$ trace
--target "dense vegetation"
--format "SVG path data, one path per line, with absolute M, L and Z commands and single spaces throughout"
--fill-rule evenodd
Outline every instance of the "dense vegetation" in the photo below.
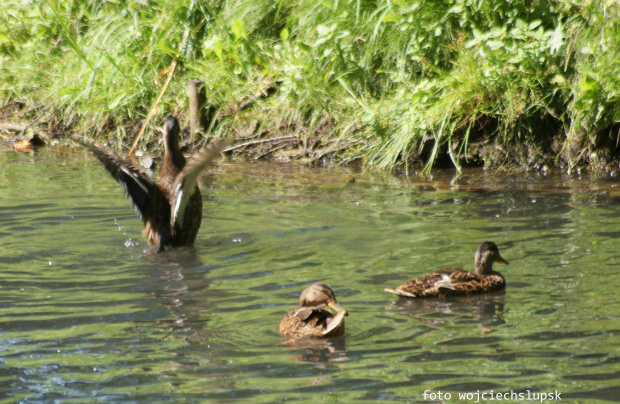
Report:
M 311 157 L 330 156 L 346 160 L 360 159 L 368 166 L 388 167 L 420 161 L 428 168 L 438 163 L 504 165 L 538 168 L 553 163 L 565 167 L 588 165 L 605 167 L 617 163 L 620 122 L 620 13 L 615 1 L 527 0 L 454 0 L 450 1 L 398 0 L 333 0 L 319 1 L 285 0 L 196 1 L 188 0 L 51 0 L 45 1 L 3 0 L 0 10 L 0 87 L 5 113 L 21 106 L 22 113 L 38 114 L 41 106 L 46 106 L 52 133 L 85 132 L 92 136 L 104 136 L 118 147 L 126 147 L 132 142 L 161 89 L 175 60 L 179 62 L 151 125 L 160 125 L 164 117 L 178 106 L 182 118 L 187 122 L 187 82 L 193 78 L 205 81 L 212 118 L 205 135 L 240 139 L 283 138 L 286 145 L 299 146 L 300 153 Z M 142 141 L 145 145 L 158 136 L 153 130 Z

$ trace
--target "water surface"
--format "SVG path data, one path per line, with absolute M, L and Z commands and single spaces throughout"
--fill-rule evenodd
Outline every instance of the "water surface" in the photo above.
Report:
M 471 170 L 456 178 L 453 171 L 437 171 L 432 178 L 399 179 L 386 174 L 362 174 L 346 168 L 313 168 L 262 162 L 221 161 L 212 169 L 213 183 L 203 177 L 204 216 L 195 249 L 156 254 L 141 235 L 142 227 L 117 185 L 94 158 L 81 150 L 51 149 L 31 155 L 0 151 L 0 402 L 174 402 L 235 401 L 358 402 L 362 401 L 437 402 L 423 393 L 450 393 L 449 402 L 459 402 L 458 393 L 560 393 L 564 402 L 620 402 L 620 298 L 618 294 L 620 254 L 620 181 L 611 177 L 570 177 Z M 382 291 L 440 267 L 457 266 L 472 269 L 474 249 L 484 240 L 496 241 L 509 266 L 497 266 L 507 279 L 506 293 L 449 300 L 404 300 Z M 348 311 L 345 338 L 326 341 L 292 341 L 277 334 L 281 315 L 296 306 L 301 289 L 317 280 L 332 286 L 339 301 Z

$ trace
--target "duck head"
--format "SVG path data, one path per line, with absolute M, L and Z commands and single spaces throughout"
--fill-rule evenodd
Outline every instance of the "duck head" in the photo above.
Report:
M 166 151 L 166 153 L 175 151 L 179 149 L 179 137 L 180 127 L 178 121 L 175 116 L 169 115 L 164 126 L 164 144 Z
M 487 275 L 493 273 L 493 264 L 497 262 L 498 263 L 509 264 L 509 262 L 503 259 L 500 254 L 497 245 L 493 242 L 487 242 L 482 243 L 477 250 L 475 254 L 475 267 L 477 275 Z
M 334 293 L 328 285 L 320 283 L 316 283 L 307 287 L 300 295 L 300 307 L 309 307 L 313 306 L 326 305 L 334 310 L 338 313 L 344 312 L 346 316 L 346 312 L 337 302 Z

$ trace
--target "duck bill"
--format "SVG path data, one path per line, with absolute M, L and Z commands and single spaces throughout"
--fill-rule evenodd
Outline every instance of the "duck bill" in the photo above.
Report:
M 327 305 L 338 313 L 344 313 L 345 316 L 349 314 L 336 302 L 332 301 L 333 302 L 328 302 Z
M 500 263 L 508 265 L 509 263 L 509 262 L 500 257 L 498 257 L 495 261 L 496 263 Z

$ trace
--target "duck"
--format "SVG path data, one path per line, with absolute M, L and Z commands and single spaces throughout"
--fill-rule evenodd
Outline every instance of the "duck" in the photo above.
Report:
M 509 262 L 503 259 L 500 254 L 497 246 L 494 242 L 486 241 L 479 246 L 475 254 L 475 273 L 462 269 L 446 268 L 407 282 L 395 289 L 386 288 L 385 291 L 404 297 L 413 298 L 444 297 L 485 293 L 501 290 L 505 288 L 505 279 L 503 275 L 493 269 L 493 263 L 509 264 Z
M 300 307 L 292 310 L 283 316 L 279 326 L 279 331 L 282 336 L 296 337 L 327 338 L 340 336 L 344 334 L 345 330 L 344 317 L 349 314 L 338 304 L 333 291 L 328 285 L 321 283 L 314 283 L 305 288 L 300 295 Z M 327 307 L 334 310 L 336 314 L 332 313 Z
M 75 139 L 93 153 L 117 182 L 124 187 L 126 194 L 137 215 L 145 225 L 143 234 L 148 240 L 148 245 L 157 245 L 160 252 L 173 247 L 190 247 L 194 244 L 202 219 L 202 198 L 197 182 L 198 174 L 220 155 L 225 142 L 215 141 L 208 144 L 186 160 L 179 147 L 180 126 L 176 117 L 169 115 L 163 128 L 164 158 L 159 180 L 155 182 L 147 172 L 127 158 L 123 159 L 110 149 Z

